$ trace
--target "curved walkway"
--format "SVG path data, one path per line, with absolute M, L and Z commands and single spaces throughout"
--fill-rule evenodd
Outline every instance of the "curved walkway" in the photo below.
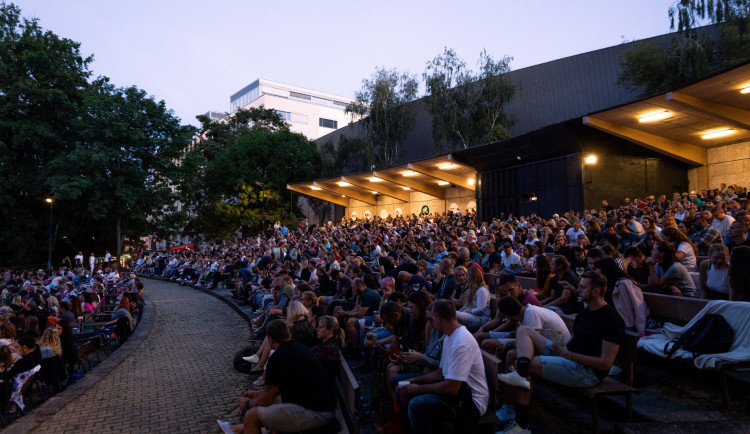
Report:
M 248 341 L 248 324 L 240 315 L 229 309 L 223 301 L 193 289 L 155 280 L 148 280 L 144 291 L 156 312 L 151 331 L 141 344 L 118 365 L 86 391 L 57 410 L 55 414 L 34 427 L 23 424 L 23 419 L 35 417 L 33 412 L 9 427 L 8 432 L 33 430 L 40 433 L 181 432 L 219 432 L 215 419 L 239 420 L 236 400 L 244 390 L 248 375 L 239 373 L 232 368 L 233 354 Z M 120 349 L 110 356 L 115 357 Z

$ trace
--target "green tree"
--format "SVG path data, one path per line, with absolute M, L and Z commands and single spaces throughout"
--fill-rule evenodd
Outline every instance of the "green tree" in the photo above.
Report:
M 389 70 L 380 68 L 368 79 L 364 79 L 362 89 L 355 93 L 355 101 L 349 104 L 346 109 L 346 113 L 350 114 L 353 122 L 357 122 L 356 126 L 365 154 L 368 165 L 374 165 L 378 167 L 384 167 L 392 165 L 398 157 L 404 154 L 403 143 L 415 122 L 415 110 L 410 102 L 416 97 L 418 90 L 418 83 L 415 77 L 406 73 L 400 73 L 395 69 Z
M 457 56 L 454 50 L 445 48 L 443 53 L 428 62 L 423 77 L 427 91 L 426 106 L 432 118 L 433 138 L 436 150 L 441 150 L 446 146 L 451 150 L 468 147 L 500 140 L 509 137 L 508 129 L 512 123 L 512 119 L 505 114 L 504 107 L 515 96 L 515 87 L 507 77 L 512 59 L 508 56 L 495 60 L 484 51 L 480 55 L 478 63 L 480 71 L 474 72 L 466 68 L 466 63 Z
M 640 42 L 621 59 L 621 69 L 618 79 L 619 84 L 632 91 L 639 91 L 643 97 L 667 91 L 750 60 L 750 0 L 682 0 L 675 3 L 668 11 L 671 29 L 676 31 L 668 43 L 662 46 L 647 42 Z M 717 24 L 715 28 L 699 27 L 706 24 Z
M 0 6 L 0 180 L 0 218 L 4 223 L 0 236 L 0 264 L 20 264 L 41 263 L 46 259 L 47 241 L 49 226 L 49 206 L 44 201 L 52 192 L 50 163 L 56 158 L 71 151 L 75 145 L 78 133 L 70 123 L 81 116 L 84 90 L 91 73 L 88 68 L 92 58 L 81 55 L 79 44 L 42 29 L 36 20 L 22 19 L 20 10 L 16 6 L 2 2 Z M 56 222 L 75 211 L 74 204 L 55 201 Z
M 135 87 L 117 88 L 104 79 L 98 79 L 86 90 L 84 102 L 87 110 L 77 123 L 80 136 L 74 149 L 52 161 L 50 165 L 54 172 L 50 178 L 53 194 L 63 200 L 77 203 L 88 219 L 106 227 L 113 233 L 116 256 L 121 255 L 125 238 L 137 239 L 143 234 L 155 234 L 162 237 L 174 234 L 181 226 L 175 205 L 178 198 L 172 187 L 178 179 L 177 162 L 185 151 L 195 130 L 188 126 L 181 126 L 179 120 L 166 107 L 164 101 L 157 102 L 144 91 Z
M 180 192 L 188 199 L 186 208 L 190 214 L 189 232 L 216 238 L 231 236 L 239 229 L 248 230 L 258 230 L 267 222 L 277 220 L 290 221 L 286 184 L 295 180 L 312 178 L 319 174 L 322 166 L 322 159 L 314 144 L 300 134 L 291 132 L 274 111 L 262 108 L 250 111 L 241 111 L 242 119 L 238 121 L 230 120 L 230 126 L 204 120 L 203 133 L 206 139 L 198 142 L 183 160 L 186 177 L 193 176 L 193 181 Z M 264 118 L 266 122 L 260 122 L 258 117 Z

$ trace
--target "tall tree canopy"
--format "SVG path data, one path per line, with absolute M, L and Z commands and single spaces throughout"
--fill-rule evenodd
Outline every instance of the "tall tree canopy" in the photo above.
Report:
M 185 210 L 189 222 L 186 229 L 188 233 L 212 237 L 227 237 L 239 230 L 260 230 L 263 223 L 277 220 L 290 221 L 290 212 L 296 212 L 296 204 L 286 201 L 290 194 L 286 189 L 286 183 L 313 178 L 321 172 L 322 160 L 313 142 L 306 139 L 303 135 L 289 131 L 288 125 L 280 119 L 273 109 L 257 108 L 235 112 L 230 119 L 217 122 L 201 117 L 204 140 L 198 141 L 183 159 L 183 176 L 187 182 L 178 187 L 186 202 Z
M 415 111 L 411 104 L 406 104 L 414 100 L 417 95 L 419 85 L 415 77 L 406 73 L 399 73 L 395 68 L 391 70 L 380 68 L 368 79 L 364 79 L 362 89 L 355 94 L 355 101 L 348 105 L 345 111 L 352 116 L 352 121 L 358 121 L 357 126 L 368 164 L 378 167 L 391 166 L 404 151 L 403 143 L 415 123 Z
M 141 235 L 158 232 L 175 200 L 170 188 L 176 168 L 175 163 L 188 143 L 194 129 L 182 126 L 163 102 L 156 102 L 143 91 L 134 87 L 117 88 L 104 77 L 91 81 L 91 56 L 82 56 L 79 44 L 42 29 L 37 20 L 22 19 L 20 10 L 12 4 L 0 3 L 0 180 L 0 216 L 5 224 L 0 234 L 0 264 L 41 264 L 46 256 L 50 206 L 44 198 L 53 198 L 55 249 L 60 252 L 56 260 L 77 250 L 117 251 L 125 237 L 136 239 Z
M 495 60 L 484 51 L 480 55 L 478 73 L 467 69 L 466 63 L 457 56 L 454 50 L 445 48 L 443 53 L 428 62 L 423 76 L 427 92 L 427 108 L 432 118 L 434 144 L 437 150 L 441 150 L 446 146 L 451 150 L 468 147 L 500 140 L 509 137 L 508 129 L 513 121 L 505 114 L 504 107 L 515 95 L 515 87 L 505 74 L 510 71 L 510 63 L 512 59 L 508 56 Z
M 640 90 L 642 97 L 670 90 L 709 75 L 750 60 L 750 0 L 679 0 L 668 11 L 671 29 L 676 31 L 667 45 L 658 45 L 648 42 L 640 42 L 622 58 L 618 83 L 631 90 Z M 717 24 L 715 28 L 699 27 L 707 24 Z

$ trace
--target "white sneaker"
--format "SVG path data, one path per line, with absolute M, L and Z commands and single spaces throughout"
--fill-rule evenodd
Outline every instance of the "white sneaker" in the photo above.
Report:
M 510 421 L 515 420 L 516 415 L 514 407 L 504 403 L 500 410 L 496 411 L 496 415 L 501 423 L 504 424 Z
M 513 421 L 506 427 L 502 430 L 497 432 L 496 434 L 529 434 L 532 432 L 528 429 L 524 429 L 519 426 L 515 421 Z
M 231 424 L 228 422 L 217 419 L 217 423 L 224 434 L 234 434 L 233 430 L 231 428 Z
M 259 361 L 259 357 L 257 354 L 253 354 L 253 355 L 245 357 L 243 357 L 243 360 L 250 363 L 258 363 Z
M 613 364 L 610 369 L 608 373 L 608 376 L 615 376 L 620 375 L 623 371 L 623 369 L 619 366 L 615 364 Z
M 527 379 L 520 376 L 515 370 L 511 372 L 498 375 L 498 380 L 504 384 L 520 388 L 527 390 L 530 390 L 530 381 Z

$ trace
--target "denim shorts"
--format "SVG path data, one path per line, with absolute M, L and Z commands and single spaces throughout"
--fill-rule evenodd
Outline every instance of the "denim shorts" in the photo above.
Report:
M 494 339 L 498 340 L 502 339 L 506 339 L 510 333 L 511 332 L 498 332 L 490 331 L 489 334 L 490 339 Z
M 542 378 L 546 380 L 566 387 L 575 388 L 581 388 L 593 386 L 601 382 L 592 369 L 560 356 L 544 355 L 539 356 L 542 366 Z M 552 343 L 548 341 L 546 353 L 550 352 L 549 348 Z

